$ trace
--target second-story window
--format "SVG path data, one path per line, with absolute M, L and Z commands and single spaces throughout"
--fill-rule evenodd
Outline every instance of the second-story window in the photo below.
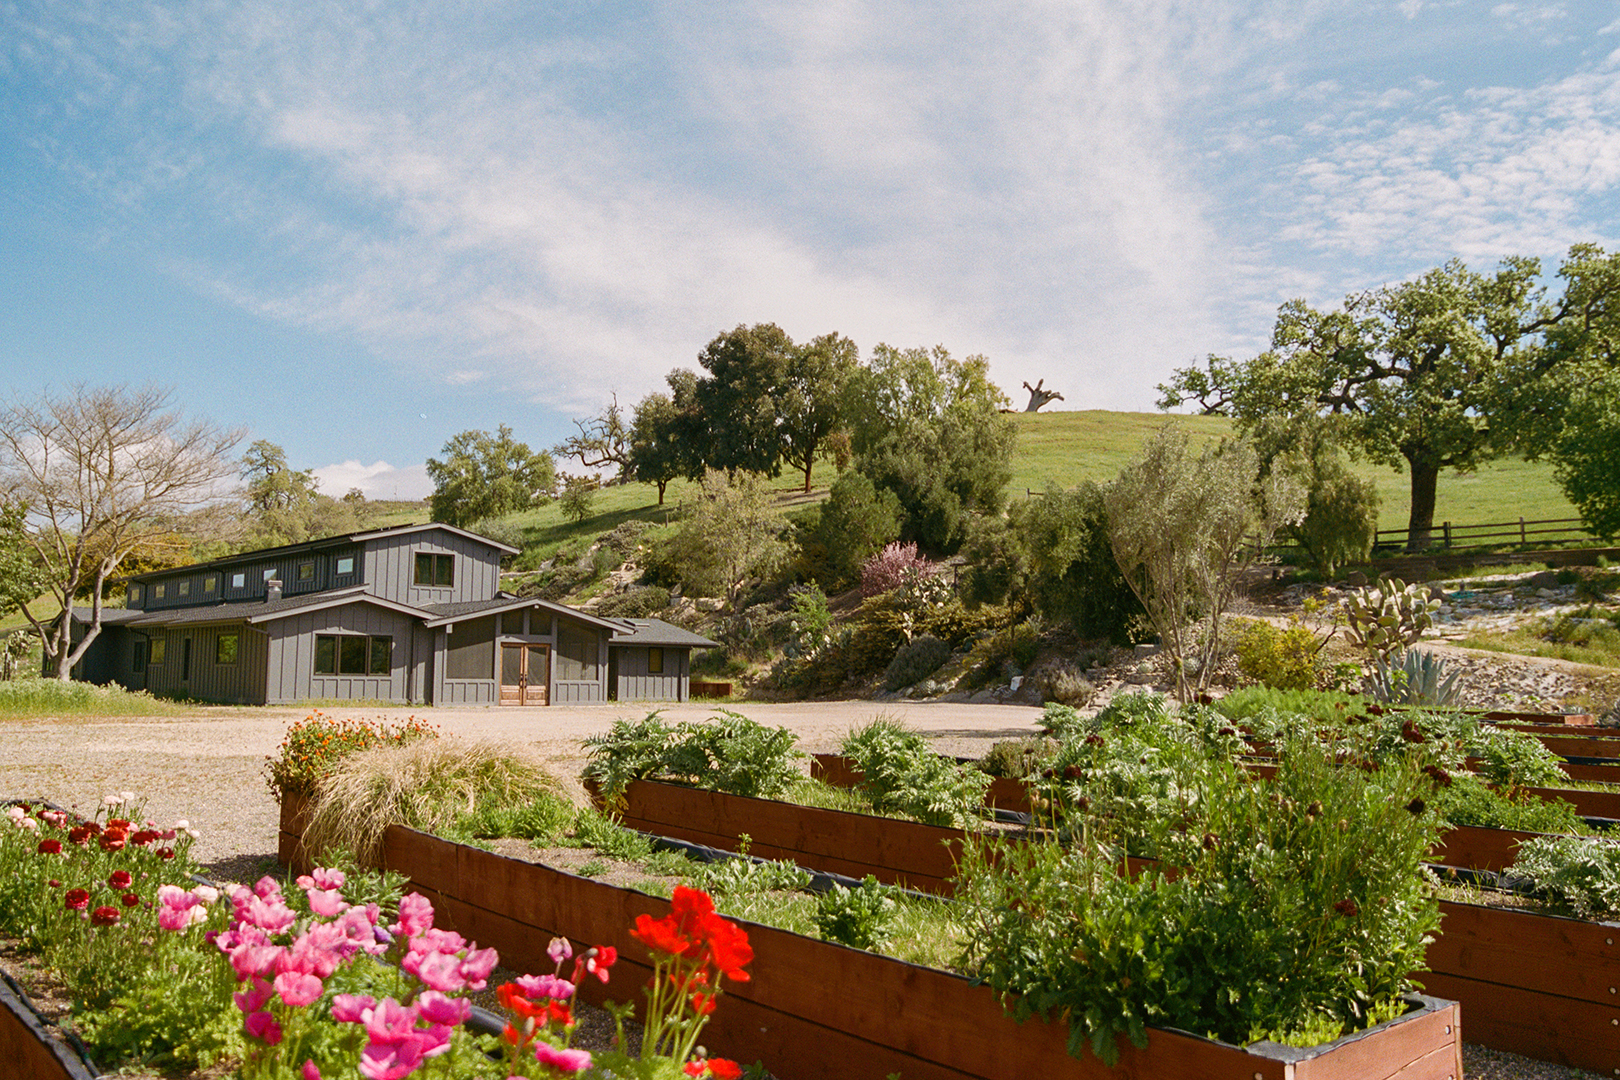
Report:
M 297 567 L 297 580 L 300 582 L 313 582 L 315 575 L 315 565 L 313 561 L 307 561 L 305 562 L 300 562 Z
M 337 559 L 335 565 L 335 573 L 339 576 L 344 576 L 352 574 L 355 568 L 355 560 L 353 556 L 342 556 Z
M 177 585 L 177 595 L 180 597 L 185 597 L 189 595 L 191 582 L 188 580 L 182 580 Z
M 245 587 L 246 574 L 242 572 L 231 574 L 231 587 L 234 589 L 240 589 Z
M 166 583 L 159 583 L 154 586 L 153 594 L 155 599 L 161 600 L 165 598 L 166 594 Z
M 139 603 L 142 598 L 142 587 L 138 584 L 131 584 L 128 590 L 128 601 L 132 604 Z
M 454 556 L 446 554 L 416 553 L 415 560 L 414 584 L 419 586 L 448 587 L 453 586 L 454 568 Z
M 207 595 L 212 595 L 216 592 L 217 584 L 217 578 L 212 573 L 203 580 L 203 592 Z

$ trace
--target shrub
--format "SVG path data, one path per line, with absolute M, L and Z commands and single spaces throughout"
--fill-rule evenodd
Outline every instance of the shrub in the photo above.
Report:
M 840 588 L 860 576 L 862 564 L 900 536 L 902 516 L 899 499 L 892 491 L 876 488 L 868 477 L 857 471 L 847 471 L 840 474 L 831 487 L 828 500 L 822 505 L 819 522 L 811 535 L 824 553 L 824 576 L 829 587 Z
M 988 753 L 979 761 L 978 766 L 983 772 L 993 777 L 1013 779 L 1023 779 L 1038 772 L 1046 761 L 1058 750 L 1058 743 L 1052 739 L 1043 737 L 1027 737 L 1013 740 L 1003 740 L 993 743 Z
M 1042 668 L 1037 677 L 1044 701 L 1050 701 L 1073 707 L 1081 707 L 1089 704 L 1097 690 L 1072 660 L 1060 660 Z
M 879 812 L 899 813 L 926 824 L 964 828 L 984 817 L 984 797 L 989 786 L 990 776 L 976 769 L 958 764 L 936 753 L 921 734 L 906 728 L 895 720 L 880 717 L 862 728 L 853 731 L 842 741 L 841 750 L 864 775 L 859 787 Z
M 666 610 L 670 603 L 670 590 L 661 586 L 641 586 L 602 599 L 595 608 L 595 614 L 609 618 L 645 618 Z
M 1511 873 L 1525 883 L 1536 897 L 1585 919 L 1613 919 L 1620 916 L 1620 843 L 1605 839 L 1565 837 L 1540 837 L 1527 842 L 1518 850 Z
M 891 691 L 912 685 L 930 676 L 950 659 L 951 649 L 949 645 L 931 636 L 925 635 L 913 639 L 902 645 L 886 669 L 884 676 L 884 689 Z
M 1479 762 L 1475 771 L 1492 783 L 1510 789 L 1525 787 L 1559 787 L 1567 783 L 1567 777 L 1560 766 L 1561 758 L 1546 748 L 1541 740 L 1528 733 L 1504 728 L 1481 727 L 1479 737 L 1469 749 Z
M 1240 672 L 1247 677 L 1269 687 L 1287 690 L 1307 690 L 1315 686 L 1319 673 L 1318 654 L 1324 643 L 1308 628 L 1297 622 L 1282 630 L 1265 621 L 1246 621 L 1236 638 L 1235 647 Z
M 344 757 L 318 779 L 310 807 L 310 821 L 304 836 L 305 847 L 318 858 L 326 851 L 340 848 L 351 852 L 363 863 L 374 863 L 386 828 L 396 824 L 433 832 L 447 831 L 458 819 L 501 807 L 525 806 L 544 798 L 555 798 L 562 787 L 546 762 L 529 750 L 511 745 L 453 739 L 430 739 L 376 747 Z
M 871 597 L 889 592 L 918 577 L 932 578 L 938 573 L 938 567 L 925 557 L 918 554 L 918 546 L 915 542 L 905 543 L 894 542 L 886 545 L 876 554 L 867 559 L 861 566 L 861 593 L 863 597 Z
M 1364 561 L 1369 557 L 1376 538 L 1379 498 L 1374 481 L 1356 476 L 1336 456 L 1319 462 L 1311 479 L 1304 519 L 1286 530 L 1306 551 L 1314 569 L 1331 577 L 1339 565 Z
M 176 706 L 156 699 L 146 691 L 130 692 L 115 685 L 103 687 L 83 682 L 31 677 L 0 682 L 0 714 L 23 715 L 60 715 L 64 714 L 113 715 L 165 715 L 176 711 Z
M 522 527 L 507 518 L 483 518 L 468 525 L 468 530 L 478 535 L 514 548 L 522 549 L 524 545 L 524 535 Z
M 333 720 L 317 711 L 289 727 L 276 755 L 266 756 L 266 781 L 272 796 L 279 800 L 286 794 L 312 795 L 320 779 L 349 756 L 374 748 L 404 746 L 423 739 L 437 739 L 437 727 L 413 716 L 402 722 L 394 723 L 349 719 Z
M 591 516 L 594 496 L 597 484 L 594 478 L 583 476 L 569 476 L 565 478 L 564 492 L 559 502 L 564 514 L 573 522 L 578 523 Z
M 869 875 L 853 890 L 837 883 L 820 897 L 812 920 L 821 939 L 837 942 L 856 949 L 873 950 L 886 944 L 892 934 L 892 924 L 897 913 L 897 905 L 889 894 L 891 890 L 879 884 L 875 876 Z

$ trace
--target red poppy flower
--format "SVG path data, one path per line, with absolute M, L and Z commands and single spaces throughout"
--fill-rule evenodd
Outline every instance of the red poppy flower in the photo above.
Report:
M 713 915 L 704 925 L 713 963 L 725 977 L 738 981 L 748 981 L 750 977 L 742 968 L 752 961 L 754 955 L 745 930 L 733 923 Z
M 70 842 L 79 846 L 83 846 L 87 844 L 89 838 L 94 832 L 88 824 L 76 826 L 70 830 L 68 836 Z
M 635 927 L 630 930 L 630 934 L 653 951 L 668 953 L 674 955 L 683 955 L 693 944 L 679 933 L 674 916 L 654 920 L 650 915 L 642 914 L 637 916 Z
M 83 910 L 88 907 L 90 898 L 89 892 L 81 888 L 70 889 L 65 895 L 64 902 L 66 908 L 73 910 Z
M 128 830 L 132 824 L 131 820 L 119 818 L 112 818 L 107 821 L 106 826 L 109 829 L 116 829 Z
M 42 854 L 60 854 L 63 850 L 61 841 L 56 839 L 47 839 L 40 841 L 36 849 L 37 853 Z
M 160 834 L 154 830 L 144 829 L 134 833 L 129 839 L 129 842 L 137 846 L 145 847 L 160 837 Z
M 90 921 L 96 926 L 112 926 L 120 920 L 120 913 L 117 908 L 110 906 L 98 906 L 91 914 Z
M 127 832 L 121 828 L 108 828 L 102 834 L 99 840 L 99 845 L 102 851 L 115 851 L 123 849 L 127 841 Z
M 129 871 L 120 869 L 112 872 L 108 879 L 108 884 L 113 888 L 119 890 L 125 890 L 129 888 L 132 883 L 133 878 Z
M 161 858 L 165 860 L 170 860 L 175 858 L 175 852 L 170 848 L 157 849 L 156 854 Z
M 707 1064 L 710 1076 L 718 1080 L 740 1080 L 743 1070 L 737 1062 L 727 1059 L 721 1059 L 709 1058 Z
M 138 894 L 131 892 L 122 895 L 121 900 L 122 905 L 127 908 L 132 908 L 140 905 L 141 899 Z

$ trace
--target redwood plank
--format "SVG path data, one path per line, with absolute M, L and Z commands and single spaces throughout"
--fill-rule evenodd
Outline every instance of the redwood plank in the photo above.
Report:
M 1427 950 L 1427 963 L 1432 972 L 1478 980 L 1607 1005 L 1620 1004 L 1620 948 L 1613 943 L 1620 938 L 1620 926 L 1491 907 L 1441 901 L 1441 933 Z M 1427 984 L 1428 975 L 1420 972 L 1416 977 Z
M 1505 869 L 1512 864 L 1520 844 L 1545 834 L 1469 826 L 1452 826 L 1442 836 L 1441 840 L 1430 851 L 1428 860 L 1439 864 L 1467 869 L 1497 871 Z
M 1461 1053 L 1455 1030 L 1459 1024 L 1457 1004 L 1448 1002 L 1443 1008 L 1392 1024 L 1375 1037 L 1354 1038 L 1335 1048 L 1334 1052 L 1299 1062 L 1296 1072 L 1296 1080 L 1387 1080 L 1392 1077 L 1407 1075 L 1413 1080 L 1435 1074 L 1439 1065 L 1444 1065 L 1446 1071 L 1437 1073 L 1441 1077 L 1461 1077 L 1454 1060 Z M 1426 1063 L 1420 1070 L 1411 1071 L 1416 1063 Z M 1441 1060 L 1435 1060 L 1436 1052 L 1441 1052 Z
M 1432 972 L 1423 976 L 1429 991 L 1459 1001 L 1467 1024 L 1467 1039 L 1473 1043 L 1564 1065 L 1609 1073 L 1620 1059 L 1620 1028 L 1613 1025 L 1618 1011 L 1588 1002 Z
M 1596 791 L 1556 788 L 1528 788 L 1528 793 L 1545 801 L 1563 800 L 1574 806 L 1579 815 L 1589 817 L 1620 818 L 1620 790 L 1610 791 Z

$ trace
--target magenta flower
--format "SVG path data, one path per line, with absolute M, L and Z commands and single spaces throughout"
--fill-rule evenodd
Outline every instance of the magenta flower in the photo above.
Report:
M 474 992 L 483 990 L 487 984 L 487 978 L 498 962 L 498 952 L 492 948 L 479 950 L 475 948 L 468 951 L 461 963 L 460 974 L 468 989 Z
M 279 946 L 244 943 L 230 951 L 230 962 L 239 980 L 272 973 L 286 950 Z
M 349 906 L 343 899 L 340 891 L 336 889 L 327 890 L 309 889 L 306 894 L 312 912 L 317 915 L 329 918 L 339 915 Z
M 333 998 L 331 1015 L 334 1021 L 341 1023 L 361 1023 L 365 1021 L 365 1011 L 372 1008 L 376 1003 L 372 997 L 365 995 L 337 994 Z
M 402 1080 L 416 1070 L 424 1059 L 419 1046 L 413 1039 L 402 1043 L 392 1044 L 369 1043 L 363 1051 L 358 1066 L 359 1071 L 366 1080 Z
M 323 981 L 313 975 L 290 971 L 276 976 L 273 984 L 275 991 L 287 1005 L 296 1008 L 304 1007 L 320 997 L 324 989 Z
M 412 893 L 401 898 L 399 906 L 400 922 L 392 929 L 394 933 L 414 938 L 431 929 L 433 924 L 433 908 L 431 902 L 420 894 Z
M 565 937 L 554 937 L 549 943 L 547 949 L 548 956 L 559 966 L 573 955 L 571 944 Z
M 401 962 L 401 967 L 419 980 L 430 989 L 445 992 L 460 992 L 468 983 L 462 973 L 462 961 L 453 954 L 434 952 L 425 954 L 412 952 L 407 954 Z
M 580 1072 L 590 1067 L 592 1060 L 590 1053 L 582 1049 L 558 1049 L 541 1040 L 536 1042 L 535 1054 L 537 1062 L 564 1072 Z
M 471 1002 L 463 998 L 453 998 L 432 990 L 427 990 L 417 996 L 415 1003 L 419 1016 L 430 1024 L 454 1027 L 464 1023 L 471 1014 Z
M 536 976 L 527 974 L 518 977 L 515 981 L 523 995 L 530 1000 L 548 999 L 564 1001 L 572 997 L 576 987 L 570 982 L 555 975 L 545 974 Z
M 234 1000 L 239 1010 L 245 1014 L 253 1014 L 261 1011 L 275 993 L 271 983 L 261 978 L 253 978 L 251 989 L 234 993 Z
M 312 1060 L 307 1059 L 301 1070 L 301 1076 L 302 1080 L 322 1080 L 319 1070 Z
M 269 1046 L 279 1045 L 283 1035 L 281 1027 L 272 1014 L 267 1011 L 256 1011 L 246 1017 L 244 1027 L 248 1035 L 263 1042 Z
M 313 881 L 317 887 L 324 890 L 341 889 L 346 883 L 346 876 L 343 871 L 336 869 L 316 868 L 313 872 Z

